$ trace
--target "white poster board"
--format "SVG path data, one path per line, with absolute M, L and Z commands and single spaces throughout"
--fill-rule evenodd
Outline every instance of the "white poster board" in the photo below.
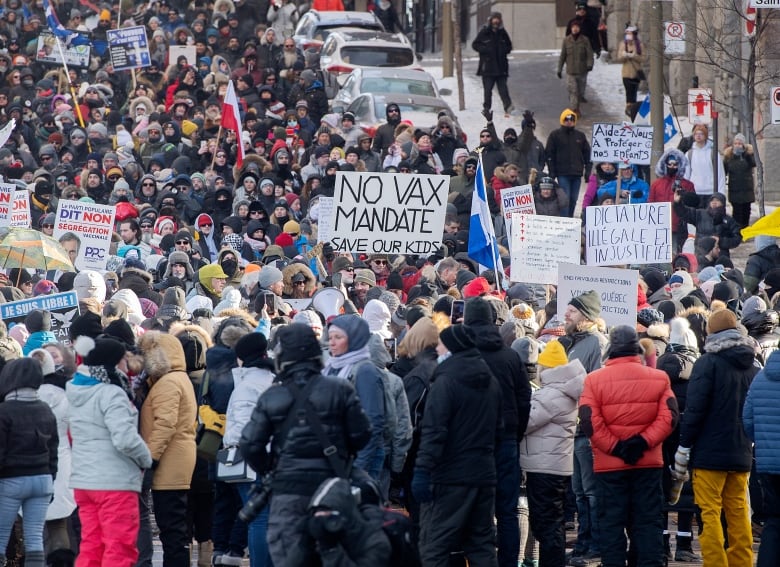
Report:
M 601 298 L 602 309 L 601 316 L 609 326 L 625 324 L 635 328 L 637 312 L 637 292 L 638 274 L 637 270 L 595 267 L 561 263 L 558 268 L 557 307 L 558 316 L 562 321 L 567 305 L 571 299 L 593 289 Z
M 178 58 L 183 55 L 186 59 L 189 66 L 197 66 L 197 54 L 195 46 L 173 46 L 169 46 L 169 59 L 170 64 L 175 64 L 178 62 Z
M 598 266 L 665 263 L 671 262 L 672 247 L 671 222 L 671 202 L 599 206 L 591 206 L 586 209 L 586 258 L 588 266 Z
M 70 232 L 79 237 L 80 243 L 78 254 L 74 265 L 80 271 L 89 269 L 103 272 L 106 268 L 106 263 L 109 258 L 109 252 L 115 217 L 115 208 L 108 205 L 103 205 L 67 200 L 60 200 L 56 214 L 54 237 L 58 239 L 64 234 Z
M 514 282 L 545 284 L 555 284 L 558 280 L 558 264 L 562 262 L 578 264 L 580 259 L 581 221 L 577 219 L 539 215 L 516 213 L 512 215 L 511 268 L 510 279 Z
M 332 227 L 331 225 L 333 213 L 333 206 L 334 198 L 321 196 L 318 200 L 319 206 L 319 214 L 317 240 L 320 242 L 325 243 L 330 242 L 332 235 Z
M 106 34 L 109 46 L 109 50 L 114 71 L 126 70 L 146 67 L 150 65 L 151 60 L 145 26 L 133 26 L 112 30 L 108 30 Z
M 443 230 L 450 176 L 436 175 L 379 173 L 366 172 L 337 172 L 331 225 L 332 229 L 331 242 L 336 252 L 428 255 L 438 251 L 442 244 Z
M 507 235 L 511 246 L 512 225 L 511 220 L 513 213 L 535 214 L 535 208 L 532 184 L 525 185 L 502 189 L 500 192 L 501 202 L 501 208 L 504 216 Z
M 18 190 L 15 184 L 0 183 L 0 227 L 19 228 L 29 228 L 31 221 L 29 199 L 29 193 L 26 189 Z
M 643 165 L 649 165 L 651 161 L 653 130 L 652 126 L 641 126 L 625 122 L 621 124 L 595 123 L 592 128 L 591 157 L 592 162 L 620 162 Z
M 36 60 L 41 63 L 63 66 L 63 61 L 59 49 L 56 43 L 56 38 L 54 34 L 47 30 L 41 30 L 39 34 L 36 49 Z M 62 52 L 69 68 L 73 67 L 88 68 L 90 63 L 91 48 L 91 44 L 79 45 L 72 45 L 68 46 L 61 42 Z M 74 30 L 67 31 L 80 34 L 88 39 L 90 35 L 86 32 L 81 32 Z

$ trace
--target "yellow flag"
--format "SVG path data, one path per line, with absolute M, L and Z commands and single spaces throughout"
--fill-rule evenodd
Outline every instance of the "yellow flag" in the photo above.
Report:
M 780 237 L 780 208 L 776 208 L 773 212 L 759 219 L 752 225 L 742 229 L 741 232 L 743 239 L 746 240 L 761 235 Z

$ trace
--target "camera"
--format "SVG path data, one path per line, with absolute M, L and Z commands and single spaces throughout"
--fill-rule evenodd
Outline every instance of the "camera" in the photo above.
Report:
M 271 492 L 271 485 L 273 478 L 272 472 L 264 476 L 259 484 L 253 485 L 249 493 L 246 504 L 242 507 L 238 514 L 239 518 L 247 524 L 251 523 L 264 508 L 268 505 Z

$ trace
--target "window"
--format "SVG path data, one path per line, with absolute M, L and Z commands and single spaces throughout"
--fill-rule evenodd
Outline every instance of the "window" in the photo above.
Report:
M 415 60 L 414 54 L 412 50 L 407 48 L 401 48 L 379 47 L 369 50 L 362 46 L 352 46 L 346 45 L 341 48 L 341 59 L 353 65 L 372 67 L 402 67 L 414 64 Z

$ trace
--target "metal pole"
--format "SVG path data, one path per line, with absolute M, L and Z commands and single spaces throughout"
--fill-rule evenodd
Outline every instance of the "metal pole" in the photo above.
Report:
M 441 22 L 442 28 L 442 73 L 443 77 L 453 77 L 453 33 L 452 10 L 452 0 L 444 0 L 442 4 L 442 18 Z
M 650 12 L 650 33 L 649 37 L 650 57 L 650 75 L 649 79 L 651 114 L 651 125 L 653 129 L 652 156 L 650 169 L 654 180 L 655 178 L 655 169 L 653 165 L 660 159 L 664 149 L 664 84 L 663 75 L 664 67 L 662 2 L 658 0 L 652 0 Z
M 718 164 L 720 157 L 718 153 L 718 138 L 719 140 L 718 125 L 719 122 L 718 117 L 719 113 L 714 111 L 710 114 L 712 115 L 713 135 L 713 142 L 711 155 L 711 159 L 713 174 L 713 194 L 718 192 L 719 184 L 719 180 L 718 175 L 719 171 Z
M 459 111 L 465 110 L 465 99 L 463 73 L 463 66 L 461 40 L 460 15 L 461 11 L 460 4 L 460 0 L 454 0 L 454 8 L 456 16 L 453 22 L 453 40 L 455 54 L 456 74 L 459 96 Z

